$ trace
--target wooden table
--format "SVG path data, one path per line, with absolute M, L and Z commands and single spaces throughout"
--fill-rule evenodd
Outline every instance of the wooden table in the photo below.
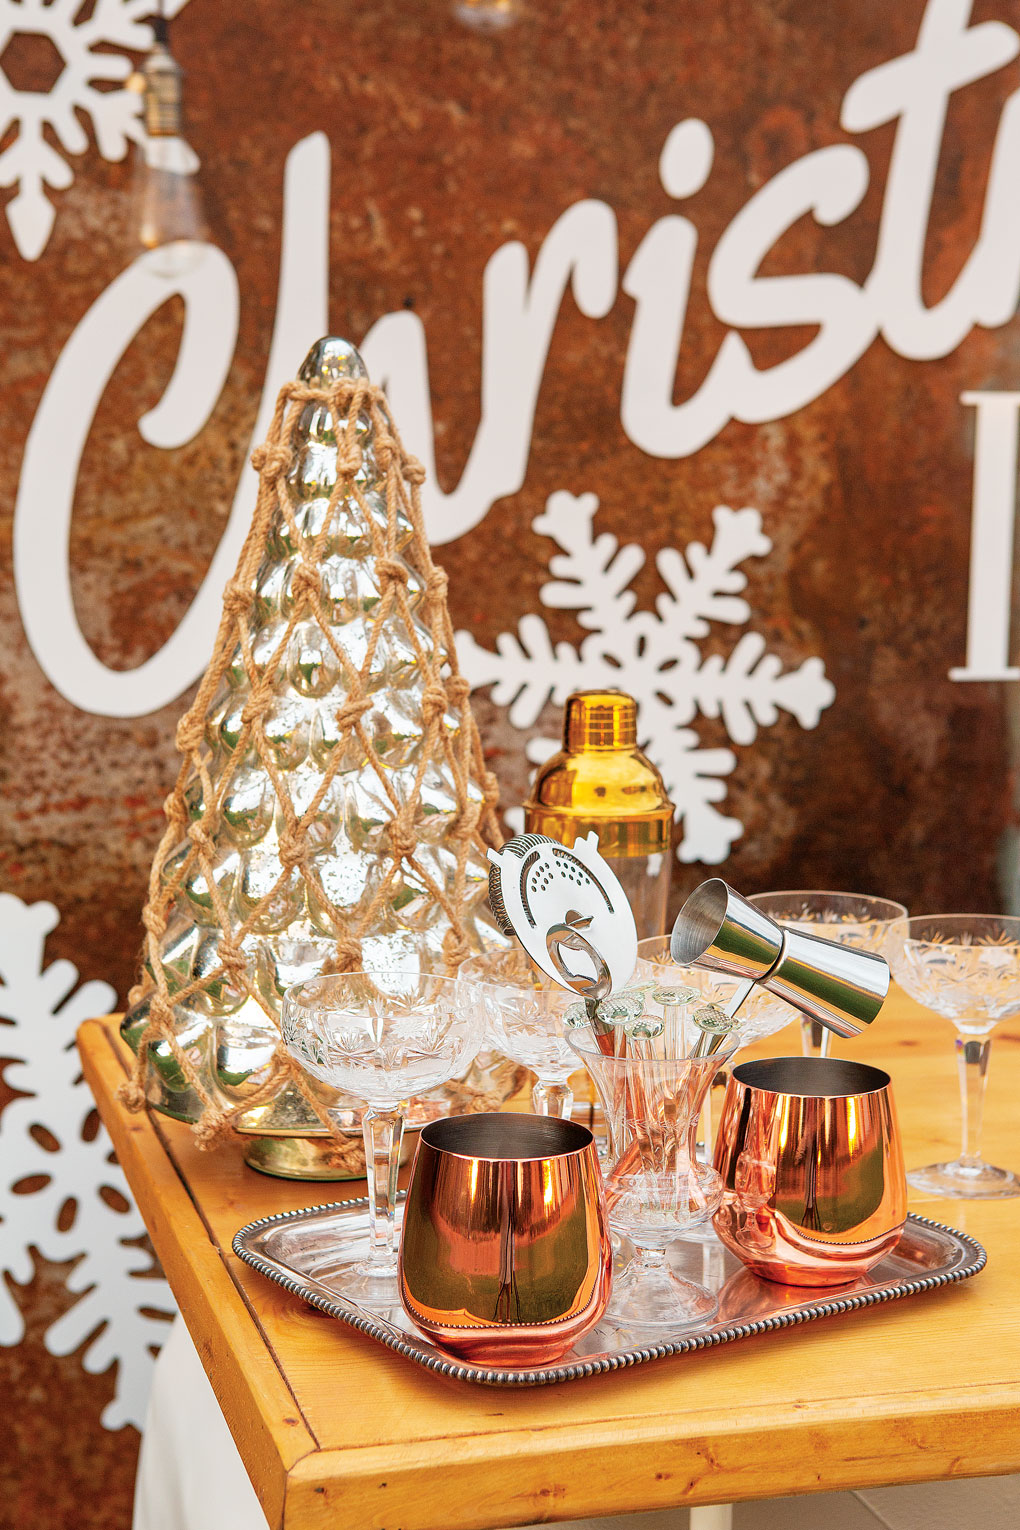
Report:
M 980 1203 L 915 1201 L 912 1208 L 968 1231 L 989 1250 L 987 1270 L 959 1286 L 629 1371 L 532 1391 L 486 1389 L 434 1376 L 294 1299 L 238 1261 L 229 1250 L 235 1229 L 260 1216 L 364 1191 L 363 1185 L 318 1187 L 265 1179 L 243 1165 L 238 1150 L 199 1154 L 185 1125 L 126 1113 L 113 1097 L 126 1066 L 114 1019 L 87 1022 L 78 1035 L 85 1073 L 270 1525 L 296 1530 L 480 1530 L 550 1520 L 1020 1470 L 1020 1200 Z M 908 1165 L 954 1156 L 958 1143 L 958 1104 L 951 1030 L 896 993 L 869 1037 L 854 1044 L 852 1054 L 888 1066 L 894 1077 Z M 1020 1026 L 999 1032 L 993 1050 L 985 1138 L 990 1159 L 1020 1166 Z M 797 1050 L 792 1028 L 761 1051 Z

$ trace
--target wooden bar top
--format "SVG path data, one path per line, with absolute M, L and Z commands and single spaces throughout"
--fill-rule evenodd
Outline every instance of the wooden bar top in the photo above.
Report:
M 243 1165 L 239 1146 L 199 1153 L 188 1127 L 157 1116 L 130 1116 L 114 1097 L 127 1065 L 112 1017 L 85 1023 L 78 1035 L 83 1067 L 168 1277 L 269 1522 L 286 1530 L 478 1530 L 607 1514 L 1020 1470 L 1020 1199 L 973 1203 L 912 1197 L 911 1209 L 969 1232 L 989 1251 L 986 1270 L 958 1286 L 618 1373 L 532 1390 L 490 1389 L 435 1376 L 300 1302 L 235 1258 L 230 1243 L 238 1227 L 263 1215 L 364 1193 L 364 1184 L 314 1185 L 267 1179 Z M 894 991 L 870 1035 L 836 1050 L 887 1067 L 893 1077 L 908 1168 L 957 1154 L 959 1110 L 952 1028 Z M 1020 1024 L 996 1032 L 989 1078 L 985 1140 L 989 1159 L 1020 1169 Z M 756 1051 L 777 1054 L 800 1050 L 792 1027 Z

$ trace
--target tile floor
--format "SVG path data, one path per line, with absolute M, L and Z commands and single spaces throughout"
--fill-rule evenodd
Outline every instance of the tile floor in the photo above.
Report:
M 792 1497 L 734 1505 L 731 1530 L 1020 1530 L 1020 1475 L 871 1489 L 864 1491 Z M 724 1530 L 722 1516 L 696 1513 L 680 1510 L 572 1522 L 560 1530 Z M 718 1521 L 699 1525 L 699 1519 Z

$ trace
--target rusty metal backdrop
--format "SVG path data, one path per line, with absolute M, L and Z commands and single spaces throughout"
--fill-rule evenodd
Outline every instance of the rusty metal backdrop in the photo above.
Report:
M 27 903 L 50 899 L 61 912 L 47 949 L 125 995 L 137 962 L 145 881 L 175 769 L 174 729 L 199 671 L 188 657 L 156 708 L 95 704 L 60 624 L 72 623 L 104 672 L 126 673 L 161 652 L 187 616 L 240 495 L 262 395 L 294 370 L 311 341 L 316 271 L 328 295 L 327 329 L 370 344 L 372 372 L 422 407 L 398 411 L 411 450 L 433 452 L 439 484 L 432 516 L 486 753 L 509 805 L 525 795 L 528 741 L 555 733 L 556 701 L 539 691 L 528 643 L 548 641 L 557 685 L 578 665 L 640 668 L 660 601 L 686 682 L 666 685 L 661 764 L 689 783 L 703 767 L 719 787 L 709 807 L 728 880 L 743 888 L 838 886 L 898 898 L 912 910 L 992 909 L 1016 902 L 1016 691 L 1009 626 L 1018 385 L 1016 299 L 1020 230 L 1003 193 L 1018 152 L 1019 12 L 1001 0 L 837 0 L 690 0 L 679 8 L 645 0 L 533 0 L 514 26 L 488 36 L 463 26 L 446 0 L 189 1 L 172 6 L 174 47 L 186 71 L 186 110 L 219 257 L 204 296 L 160 298 L 133 263 L 130 169 L 108 90 L 88 85 L 113 55 L 137 63 L 150 37 L 141 0 L 103 0 L 82 10 L 97 53 L 0 0 L 0 335 L 0 887 Z M 127 1525 L 132 1433 L 102 1434 L 97 1422 L 115 1381 L 43 1352 L 41 1333 L 69 1302 L 64 1269 L 37 1259 L 32 1282 L 10 1287 L 28 1326 L 24 1344 L 0 1353 L 6 1383 L 32 1382 L 16 1423 L 25 1458 L 0 1502 L 0 1522 Z M 172 405 L 160 402 L 190 339 L 185 314 L 225 333 L 235 293 L 237 337 Z M 699 837 L 679 822 L 674 902 L 704 876 Z M 701 546 L 725 575 L 704 609 L 687 598 Z M 737 541 L 726 563 L 718 507 L 759 518 L 721 524 Z M 799 404 L 797 359 L 815 346 Z M 641 670 L 650 715 L 660 688 Z M 975 441 L 987 472 L 975 496 Z M 0 1056 L 21 1055 L 0 1025 Z M 583 602 L 565 590 L 587 569 Z M 775 237 L 754 245 L 777 207 Z

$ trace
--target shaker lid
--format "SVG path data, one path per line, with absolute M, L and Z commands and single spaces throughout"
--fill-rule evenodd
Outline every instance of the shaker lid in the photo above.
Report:
M 565 701 L 563 747 L 569 752 L 579 752 L 594 749 L 635 749 L 637 742 L 637 706 L 634 698 L 622 692 L 607 689 L 575 692 Z
M 564 715 L 564 748 L 539 767 L 524 805 L 526 830 L 566 842 L 595 830 L 603 855 L 632 856 L 668 852 L 671 844 L 673 809 L 660 773 L 637 745 L 637 704 L 633 697 L 610 688 L 578 691 L 567 697 Z

